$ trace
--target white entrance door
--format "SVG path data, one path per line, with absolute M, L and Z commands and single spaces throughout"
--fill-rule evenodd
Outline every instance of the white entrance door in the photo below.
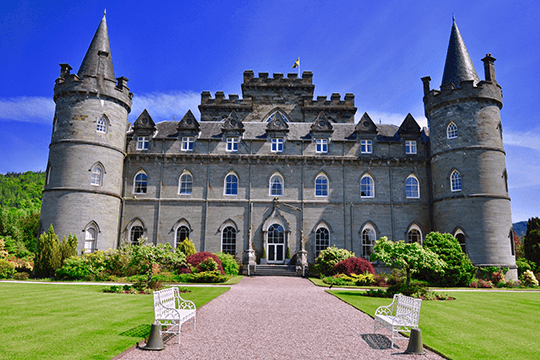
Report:
M 267 256 L 267 263 L 282 264 L 284 263 L 285 245 L 285 234 L 284 230 L 282 226 L 278 224 L 274 224 L 268 229 Z

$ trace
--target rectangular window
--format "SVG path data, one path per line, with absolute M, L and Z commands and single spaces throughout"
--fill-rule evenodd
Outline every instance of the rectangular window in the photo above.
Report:
M 192 137 L 182 137 L 182 145 L 181 150 L 184 151 L 193 151 L 194 138 Z
M 406 141 L 405 142 L 405 146 L 406 154 L 417 154 L 417 150 L 416 141 L 408 140 Z
M 361 153 L 366 154 L 371 154 L 372 152 L 372 140 L 361 140 Z
M 149 142 L 149 138 L 146 136 L 139 136 L 138 135 L 137 140 L 136 150 L 148 150 Z
M 227 151 L 230 152 L 237 152 L 238 150 L 239 138 L 237 137 L 231 137 L 227 138 Z
M 319 153 L 327 153 L 328 151 L 328 139 L 316 139 L 316 152 Z
M 282 152 L 283 150 L 283 139 L 279 138 L 272 138 L 271 141 L 271 151 L 274 152 Z

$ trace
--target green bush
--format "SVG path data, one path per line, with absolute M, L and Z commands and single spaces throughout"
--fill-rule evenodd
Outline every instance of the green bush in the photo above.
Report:
M 522 258 L 515 261 L 518 268 L 518 273 L 520 277 L 525 271 L 529 270 L 534 272 L 537 267 L 537 264 L 530 260 L 529 260 Z
M 207 258 L 201 262 L 197 267 L 197 272 L 210 272 L 215 271 L 218 269 L 218 265 L 216 261 L 211 258 Z
M 233 255 L 227 253 L 219 252 L 214 254 L 221 260 L 223 269 L 224 269 L 226 275 L 234 275 L 232 276 L 238 275 L 239 271 L 239 267 L 238 263 Z
M 337 246 L 333 246 L 321 251 L 319 255 L 315 261 L 315 270 L 319 272 L 323 276 L 333 275 L 333 270 L 336 265 L 343 260 L 353 257 L 355 257 L 355 254 L 345 249 L 341 249 L 336 247 Z
M 196 249 L 192 241 L 187 238 L 186 238 L 179 244 L 178 245 L 178 250 L 185 254 L 185 257 L 189 257 L 189 256 L 194 254 L 197 253 Z
M 73 234 L 69 234 L 67 241 L 64 235 L 64 237 L 62 242 L 60 245 L 61 260 L 62 264 L 63 264 L 65 260 L 69 258 L 77 255 L 77 250 L 78 242 L 77 237 L 72 235 Z
M 16 272 L 15 270 L 15 266 L 11 262 L 6 259 L 0 259 L 0 278 L 10 278 L 14 276 Z
M 534 287 L 539 285 L 539 283 L 535 276 L 533 272 L 529 270 L 525 271 L 522 277 L 522 281 L 523 285 L 530 287 Z
M 229 277 L 222 275 L 220 271 L 217 270 L 215 271 L 202 272 L 190 274 L 186 274 L 189 282 L 198 283 L 222 283 L 227 281 Z
M 56 271 L 56 277 L 60 279 L 67 280 L 72 280 L 89 279 L 92 273 L 92 269 L 90 264 L 86 262 L 84 258 L 81 258 L 77 256 L 67 258 L 61 268 Z
M 58 236 L 55 234 L 52 223 L 47 233 L 42 234 L 39 239 L 39 248 L 35 260 L 34 271 L 35 269 L 35 275 L 39 278 L 53 277 L 57 269 L 61 268 L 61 257 L 60 246 Z
M 416 276 L 417 279 L 424 280 L 439 286 L 468 286 L 470 282 L 474 277 L 477 270 L 468 257 L 462 250 L 457 240 L 450 234 L 443 234 L 436 232 L 431 232 L 426 237 L 423 243 L 424 247 L 432 251 L 438 255 L 440 259 L 447 263 L 442 268 L 445 272 L 436 272 L 431 269 L 422 268 Z
M 388 297 L 393 297 L 394 294 L 404 294 L 402 295 L 417 297 L 426 295 L 428 291 L 427 288 L 427 284 L 423 282 L 413 280 L 409 286 L 405 283 L 399 283 L 391 286 L 387 289 L 387 293 Z

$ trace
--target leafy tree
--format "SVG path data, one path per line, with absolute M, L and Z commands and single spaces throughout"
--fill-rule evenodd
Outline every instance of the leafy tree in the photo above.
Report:
M 47 233 L 43 233 L 39 239 L 39 247 L 34 266 L 35 274 L 38 277 L 53 277 L 57 269 L 61 268 L 61 256 L 60 245 L 58 237 L 55 233 L 52 224 Z
M 178 245 L 178 249 L 186 255 L 186 257 L 188 257 L 192 255 L 197 253 L 196 249 L 192 241 L 187 238 L 186 238 Z
M 320 274 L 324 276 L 333 275 L 333 271 L 335 266 L 341 261 L 355 256 L 355 254 L 345 249 L 340 249 L 335 246 L 325 248 L 321 251 L 315 261 L 315 268 Z
M 406 272 L 406 285 L 410 285 L 411 281 L 411 274 L 417 271 L 421 268 L 428 268 L 438 272 L 444 272 L 443 267 L 446 265 L 444 261 L 440 259 L 438 255 L 428 249 L 423 248 L 419 243 L 406 243 L 402 240 L 396 242 L 390 241 L 387 237 L 383 237 L 376 242 L 371 255 L 371 261 L 379 260 L 392 268 L 403 268 Z
M 537 264 L 540 264 L 540 218 L 536 217 L 528 220 L 527 225 L 527 231 L 524 240 L 524 246 L 525 258 Z
M 443 268 L 445 272 L 434 272 L 428 268 L 421 268 L 416 278 L 434 283 L 440 286 L 468 286 L 470 282 L 474 277 L 477 270 L 468 257 L 462 250 L 457 239 L 448 233 L 442 234 L 438 232 L 431 232 L 426 237 L 423 244 L 424 248 L 431 250 L 439 256 L 446 264 Z

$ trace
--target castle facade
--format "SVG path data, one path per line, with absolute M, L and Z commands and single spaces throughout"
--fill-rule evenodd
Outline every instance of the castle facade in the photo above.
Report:
M 174 247 L 186 237 L 193 241 L 198 251 L 224 251 L 234 255 L 244 263 L 293 264 L 302 272 L 326 246 L 337 245 L 369 259 L 376 238 L 387 236 L 391 239 L 421 242 L 429 231 L 452 232 L 476 266 L 502 266 L 510 268 L 510 277 L 517 277 L 513 245 L 511 215 L 500 115 L 502 93 L 495 77 L 494 58 L 488 55 L 484 58 L 485 81 L 479 79 L 454 21 L 441 89 L 432 91 L 429 77 L 423 78 L 425 110 L 430 129 L 421 129 L 410 113 L 399 126 L 374 123 L 366 112 L 356 124 L 354 118 L 356 111 L 353 94 L 314 97 L 313 73 L 306 71 L 301 75 L 243 72 L 242 97 L 202 91 L 199 120 L 190 111 L 179 121 L 154 121 L 150 109 L 144 110 L 133 124 L 127 122 L 133 96 L 124 77 L 115 78 L 109 43 L 106 20 L 104 15 L 77 74 L 72 74 L 70 65 L 63 64 L 54 88 L 55 112 L 40 227 L 47 229 L 51 223 L 59 235 L 75 234 L 79 239 L 79 248 L 89 252 L 117 247 L 123 242 L 135 242 L 141 237 L 154 244 L 169 243 Z

